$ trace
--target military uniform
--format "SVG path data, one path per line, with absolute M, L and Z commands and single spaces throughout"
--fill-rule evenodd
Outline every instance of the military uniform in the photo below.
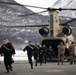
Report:
M 53 49 L 49 47 L 48 52 L 48 56 L 50 60 L 51 61 L 52 61 L 53 51 Z
M 65 46 L 63 45 L 58 45 L 58 66 L 61 59 L 62 64 L 63 66 L 64 56 L 65 50 Z
M 34 48 L 34 53 L 33 51 L 34 54 L 35 66 L 37 66 L 38 57 L 39 51 L 39 45 L 35 45 Z
M 41 46 L 39 49 L 39 59 L 40 65 L 42 65 L 43 59 L 43 48 Z
M 32 59 L 34 47 L 33 45 L 28 45 L 22 50 L 25 51 L 27 50 L 28 59 L 30 66 L 31 64 L 31 69 L 33 69 L 33 64 Z
M 46 63 L 47 55 L 48 51 L 47 47 L 43 47 L 43 49 L 44 59 L 45 65 Z
M 1 47 L 0 49 L 0 56 L 1 54 Z M 0 64 L 1 66 L 1 62 L 0 60 Z
M 15 50 L 11 43 L 7 43 L 7 44 L 4 45 L 4 43 L 1 47 L 1 54 L 5 55 L 4 56 L 4 64 L 6 68 L 6 69 L 8 73 L 10 69 L 12 72 L 12 54 L 15 54 Z
M 69 48 L 70 54 L 70 59 L 71 63 L 69 64 L 73 64 L 73 60 L 75 65 L 75 44 L 71 44 Z
M 0 55 L 1 53 L 1 47 L 0 49 Z

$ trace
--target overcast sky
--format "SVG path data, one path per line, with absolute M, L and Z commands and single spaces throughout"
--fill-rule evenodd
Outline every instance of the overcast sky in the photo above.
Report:
M 21 4 L 30 5 L 36 6 L 43 7 L 47 8 L 52 6 L 57 0 L 14 0 L 17 2 Z M 31 8 L 27 7 L 30 9 L 35 12 L 39 12 L 44 10 L 36 8 Z

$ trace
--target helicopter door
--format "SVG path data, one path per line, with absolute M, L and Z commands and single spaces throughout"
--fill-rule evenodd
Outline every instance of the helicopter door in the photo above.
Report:
M 64 41 L 60 39 L 46 39 L 48 40 L 43 40 L 42 43 L 42 45 L 46 45 L 48 49 L 50 45 L 53 49 L 53 57 L 57 57 L 58 53 L 58 48 L 57 47 L 61 41 L 62 42 Z

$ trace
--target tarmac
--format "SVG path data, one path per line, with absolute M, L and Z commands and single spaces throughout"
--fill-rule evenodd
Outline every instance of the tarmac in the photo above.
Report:
M 42 66 L 41 67 L 39 63 L 38 62 L 38 66 L 36 66 L 34 65 L 33 69 L 31 69 L 29 64 L 28 61 L 14 61 L 16 62 L 12 65 L 13 67 L 13 72 L 12 70 L 9 74 L 8 72 L 8 75 L 76 75 L 76 64 L 70 65 L 69 63 L 71 62 L 64 62 L 64 65 L 59 64 L 61 65 L 57 65 L 57 62 L 53 62 L 44 64 L 44 62 Z M 6 70 L 4 66 L 4 64 L 5 63 L 1 62 L 0 67 L 0 75 L 6 75 Z

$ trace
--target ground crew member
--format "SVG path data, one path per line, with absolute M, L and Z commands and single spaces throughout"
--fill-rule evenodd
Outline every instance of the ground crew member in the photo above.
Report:
M 70 55 L 70 64 L 73 64 L 73 61 L 75 65 L 75 43 L 73 41 L 69 47 Z
M 44 55 L 44 61 L 46 65 L 47 54 L 48 50 L 46 46 L 44 45 L 43 44 L 44 53 L 43 51 Z
M 10 40 L 6 39 L 3 41 L 3 45 L 1 47 L 1 54 L 4 55 L 4 64 L 6 68 L 7 71 L 5 72 L 7 73 L 11 72 L 8 70 L 12 70 L 10 71 L 14 70 L 12 68 L 12 55 L 15 54 L 15 50 L 13 46 L 9 41 Z
M 65 50 L 65 46 L 62 41 L 57 47 L 58 49 L 58 66 L 61 60 L 62 64 L 63 66 L 64 56 Z
M 39 49 L 39 44 L 36 40 L 35 44 L 34 53 L 35 65 L 36 67 L 37 65 L 38 60 L 37 57 L 38 59 Z
M 53 51 L 52 47 L 50 45 L 48 51 L 48 56 L 50 60 L 50 63 L 52 61 Z
M 44 50 L 42 46 L 43 45 L 40 45 L 39 52 L 39 61 L 41 66 L 43 62 L 43 50 Z
M 29 63 L 31 67 L 32 70 L 33 68 L 33 63 L 32 59 L 33 53 L 34 48 L 31 41 L 28 41 L 28 45 L 23 49 L 24 53 L 27 49 L 27 54 Z

